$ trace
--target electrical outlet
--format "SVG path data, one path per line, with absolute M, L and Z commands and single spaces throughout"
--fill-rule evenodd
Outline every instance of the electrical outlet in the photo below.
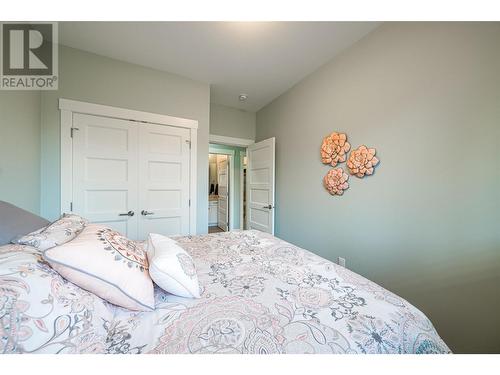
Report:
M 338 262 L 337 260 L 338 265 L 343 266 L 341 267 L 346 267 L 346 262 L 345 258 L 339 257 L 338 258 Z

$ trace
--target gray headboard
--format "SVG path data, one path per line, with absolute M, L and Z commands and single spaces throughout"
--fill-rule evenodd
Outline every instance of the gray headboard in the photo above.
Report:
M 13 239 L 18 236 L 27 234 L 48 225 L 50 222 L 45 219 L 4 201 L 0 201 L 0 246 L 8 243 Z

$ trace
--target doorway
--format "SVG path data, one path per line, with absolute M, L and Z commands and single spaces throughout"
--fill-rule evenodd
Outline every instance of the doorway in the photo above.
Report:
M 246 155 L 246 148 L 234 146 L 230 146 L 211 143 L 209 149 L 208 208 L 208 233 L 215 233 L 241 229 L 245 228 L 243 216 L 245 193 L 244 180 L 243 159 Z
M 229 212 L 230 206 L 229 193 L 232 188 L 229 183 L 230 179 L 230 169 L 232 165 L 229 159 L 230 155 L 211 153 L 209 156 L 209 224 L 208 233 L 215 233 L 229 230 L 230 218 Z
M 227 230 L 244 229 L 252 229 L 274 234 L 275 196 L 275 138 L 270 138 L 256 143 L 242 139 L 211 135 L 209 150 L 210 154 L 219 154 L 228 155 L 228 196 L 227 211 L 228 217 L 227 222 Z M 209 232 L 225 231 L 226 229 L 214 224 L 209 226 Z M 218 209 L 209 209 L 209 223 L 215 223 L 215 218 L 210 222 L 210 211 L 214 216 Z M 209 178 L 208 195 L 210 205 L 210 194 L 211 186 Z

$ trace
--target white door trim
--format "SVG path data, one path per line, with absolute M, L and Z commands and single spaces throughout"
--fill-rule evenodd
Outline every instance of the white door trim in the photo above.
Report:
M 147 122 L 156 124 L 198 129 L 198 121 L 196 120 L 182 118 L 159 114 L 134 110 L 123 108 L 97 104 L 60 98 L 59 101 L 59 110 L 67 110 L 74 113 L 90 114 L 98 116 L 111 117 L 121 119 L 132 120 L 142 122 Z
M 197 135 L 198 121 L 165 115 L 139 111 L 122 108 L 60 98 L 59 100 L 60 118 L 60 141 L 61 145 L 60 162 L 60 200 L 60 213 L 71 212 L 72 208 L 73 190 L 73 175 L 72 171 L 73 165 L 72 159 L 73 149 L 72 137 L 73 121 L 73 113 L 79 113 L 142 122 L 186 128 L 190 129 L 191 144 L 190 151 L 190 217 L 189 234 L 196 234 L 197 198 Z
M 223 136 L 211 134 L 209 134 L 209 142 L 212 143 L 220 144 L 225 145 L 242 147 L 246 147 L 254 143 L 255 143 L 255 141 L 251 139 L 240 138 Z

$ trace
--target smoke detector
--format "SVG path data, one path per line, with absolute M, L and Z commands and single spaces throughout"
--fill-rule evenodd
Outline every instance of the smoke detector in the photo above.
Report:
M 240 94 L 239 96 L 239 100 L 240 102 L 244 102 L 246 101 L 248 97 L 247 94 Z

